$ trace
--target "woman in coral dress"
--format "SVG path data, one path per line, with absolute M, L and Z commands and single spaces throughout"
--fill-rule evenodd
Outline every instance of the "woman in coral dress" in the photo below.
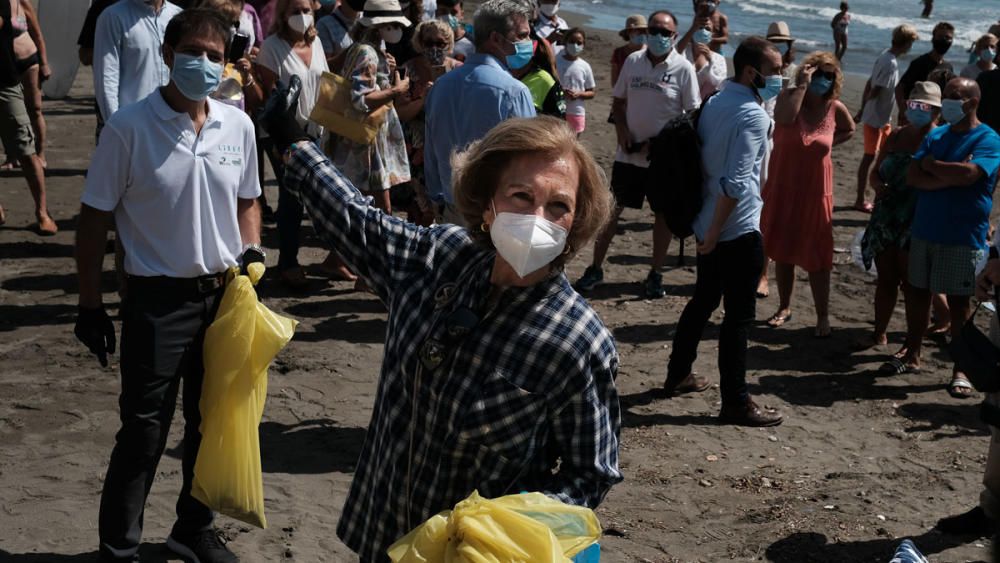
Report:
M 771 157 L 769 177 L 762 194 L 763 202 L 761 225 L 766 255 L 775 262 L 780 303 L 778 310 L 768 321 L 769 326 L 779 327 L 791 318 L 791 300 L 797 265 L 808 272 L 816 311 L 816 337 L 830 336 L 828 310 L 833 251 L 832 213 L 833 209 L 833 186 L 832 147 L 849 139 L 855 130 L 850 112 L 839 99 L 844 77 L 833 53 L 817 52 L 807 57 L 797 74 L 794 88 L 788 88 L 779 95 L 775 113 L 774 149 Z

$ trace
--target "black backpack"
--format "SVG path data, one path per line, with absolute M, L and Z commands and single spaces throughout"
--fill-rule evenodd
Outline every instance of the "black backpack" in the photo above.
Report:
M 702 207 L 702 187 L 704 182 L 701 154 L 701 143 L 697 131 L 701 108 L 694 111 L 682 114 L 667 122 L 658 135 L 650 139 L 648 155 L 650 162 L 647 177 L 647 193 L 660 192 L 659 198 L 663 205 L 665 221 L 673 235 L 682 239 L 693 234 L 692 226 Z

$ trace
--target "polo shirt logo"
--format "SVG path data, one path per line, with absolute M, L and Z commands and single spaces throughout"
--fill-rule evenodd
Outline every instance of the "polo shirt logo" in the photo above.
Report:
M 219 158 L 218 164 L 222 166 L 242 166 L 242 147 L 238 145 L 219 144 L 218 149 L 222 154 Z
M 219 144 L 218 148 L 223 154 L 230 155 L 242 155 L 242 147 L 238 145 Z

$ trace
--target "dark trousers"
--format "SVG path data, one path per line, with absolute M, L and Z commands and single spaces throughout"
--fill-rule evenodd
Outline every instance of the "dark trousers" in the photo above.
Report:
M 101 499 L 99 521 L 100 551 L 104 558 L 129 560 L 136 554 L 141 540 L 145 503 L 156 473 L 157 466 L 166 444 L 180 385 L 183 378 L 183 412 L 185 423 L 182 466 L 183 484 L 176 506 L 177 519 L 172 531 L 183 534 L 212 528 L 213 512 L 190 495 L 194 465 L 201 439 L 199 403 L 203 378 L 203 342 L 206 328 L 213 321 L 222 290 L 201 296 L 196 293 L 153 289 L 133 284 L 130 279 L 128 297 L 122 305 L 120 427 L 111 456 Z
M 761 233 L 754 232 L 732 240 L 718 243 L 712 254 L 697 256 L 697 279 L 694 295 L 685 308 L 679 320 L 673 343 L 673 349 L 668 366 L 668 382 L 682 381 L 690 372 L 697 355 L 697 348 L 708 320 L 723 299 L 725 313 L 719 336 L 719 360 L 720 383 L 723 405 L 740 403 L 748 398 L 745 375 L 749 329 L 755 319 L 756 305 L 756 290 L 764 258 Z
M 297 255 L 300 248 L 300 229 L 304 214 L 304 210 L 300 201 L 284 187 L 284 164 L 280 158 L 274 155 L 273 144 L 269 139 L 263 139 L 261 142 L 268 157 L 277 180 L 279 192 L 278 208 L 275 215 L 279 241 L 278 272 L 299 266 Z

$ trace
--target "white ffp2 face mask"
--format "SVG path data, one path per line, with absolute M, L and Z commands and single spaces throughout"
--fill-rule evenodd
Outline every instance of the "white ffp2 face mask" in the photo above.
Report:
M 490 235 L 499 255 L 514 269 L 518 276 L 522 278 L 546 266 L 562 254 L 566 244 L 567 234 L 566 229 L 539 216 L 504 212 L 498 213 L 490 229 Z
M 304 34 L 313 24 L 313 16 L 310 14 L 295 14 L 288 17 L 288 24 L 291 29 L 299 33 Z

